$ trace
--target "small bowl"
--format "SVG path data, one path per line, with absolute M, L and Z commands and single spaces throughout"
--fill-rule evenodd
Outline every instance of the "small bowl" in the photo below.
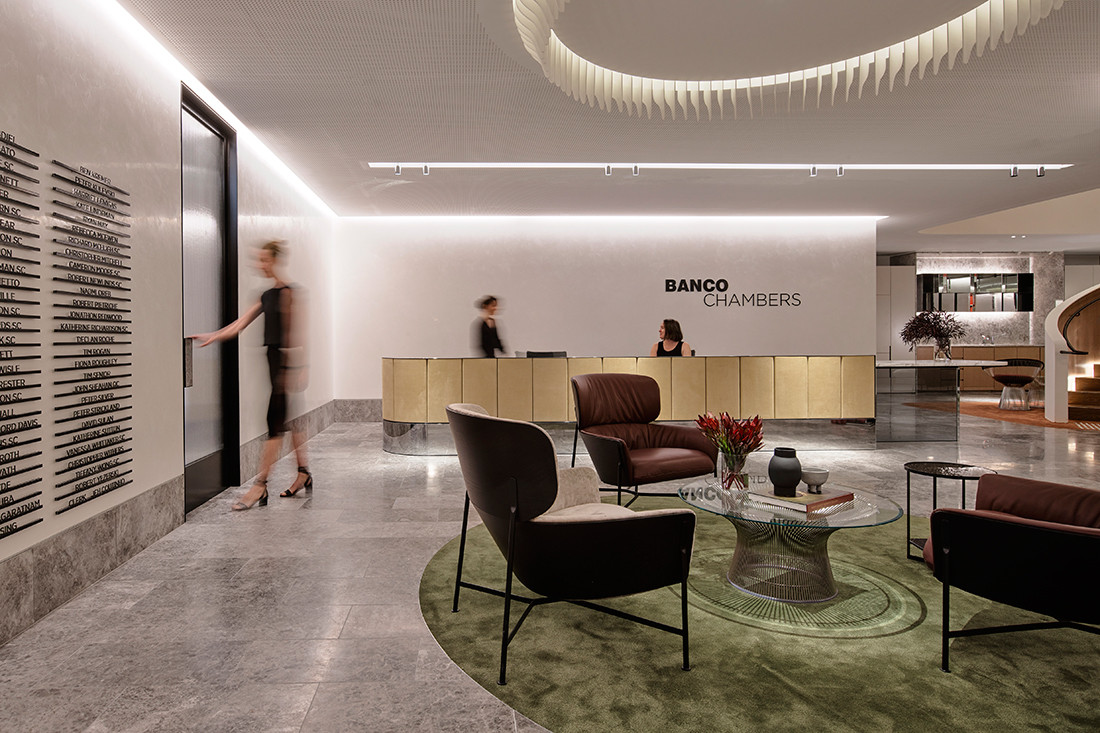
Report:
M 810 493 L 820 493 L 820 487 L 828 480 L 829 472 L 827 469 L 815 467 L 803 467 L 801 476 L 802 480 L 808 487 Z

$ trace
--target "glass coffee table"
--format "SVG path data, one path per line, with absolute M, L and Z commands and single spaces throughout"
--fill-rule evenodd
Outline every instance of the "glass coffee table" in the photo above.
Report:
M 891 500 L 830 484 L 831 488 L 852 491 L 853 499 L 809 515 L 798 511 L 764 504 L 753 499 L 751 491 L 739 501 L 722 491 L 715 478 L 692 482 L 679 490 L 680 497 L 692 507 L 724 517 L 737 529 L 736 547 L 727 575 L 728 582 L 743 591 L 762 598 L 791 603 L 815 603 L 833 599 L 837 593 L 827 550 L 828 539 L 836 530 L 878 526 L 895 521 L 902 515 L 902 508 Z M 750 485 L 754 491 L 771 490 L 766 478 L 753 476 Z

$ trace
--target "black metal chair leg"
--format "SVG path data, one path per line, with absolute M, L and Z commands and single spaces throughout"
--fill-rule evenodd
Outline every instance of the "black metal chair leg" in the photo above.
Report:
M 946 673 L 950 673 L 949 664 L 949 622 L 950 588 L 949 577 L 945 570 L 944 580 L 942 586 L 942 614 L 941 637 L 941 670 Z M 942 559 L 947 560 L 947 556 L 945 552 Z
M 470 502 L 468 493 L 465 498 L 460 543 L 457 565 L 455 587 L 454 591 L 452 612 L 458 612 L 459 594 L 460 590 L 463 564 L 465 543 L 467 534 L 467 530 Z
M 571 467 L 575 467 L 576 456 L 577 450 L 577 446 L 579 431 L 579 424 L 575 426 L 573 446 L 572 454 Z
M 907 481 L 906 490 L 906 555 L 907 559 L 912 559 L 911 550 L 911 473 L 906 470 L 906 477 Z
M 617 504 L 622 506 L 622 493 L 623 477 L 622 479 L 623 469 L 622 462 L 621 459 L 617 467 Z
M 687 583 L 686 576 L 681 582 L 682 630 L 683 660 L 682 670 L 687 671 L 691 669 L 689 661 L 689 645 L 688 622 Z
M 498 685 L 506 685 L 506 661 L 510 627 L 510 611 L 513 570 L 516 512 L 516 506 L 511 506 L 508 541 L 508 550 L 505 593 L 505 599 L 502 628 L 500 672 Z

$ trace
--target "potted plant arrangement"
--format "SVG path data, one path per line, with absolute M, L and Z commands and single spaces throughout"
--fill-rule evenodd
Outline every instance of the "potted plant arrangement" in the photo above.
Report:
M 734 419 L 725 411 L 716 416 L 709 412 L 698 417 L 696 423 L 703 435 L 715 445 L 719 451 L 721 485 L 726 491 L 743 490 L 747 489 L 747 478 L 744 472 L 744 465 L 749 454 L 763 447 L 762 432 L 762 422 L 759 416 L 743 419 Z
M 916 344 L 927 341 L 933 341 L 935 346 L 934 359 L 950 360 L 951 356 L 951 340 L 965 335 L 965 328 L 952 314 L 939 311 L 924 311 L 916 314 L 906 323 L 900 333 L 900 337 L 904 343 L 908 344 L 911 352 Z

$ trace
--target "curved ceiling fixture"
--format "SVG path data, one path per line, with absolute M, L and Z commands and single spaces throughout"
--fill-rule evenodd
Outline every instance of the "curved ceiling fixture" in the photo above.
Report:
M 987 0 L 965 14 L 911 38 L 871 52 L 803 70 L 770 75 L 718 80 L 669 80 L 627 74 L 597 65 L 578 55 L 561 42 L 552 26 L 570 0 L 512 0 L 516 26 L 529 54 L 538 62 L 547 78 L 578 101 L 607 110 L 617 107 L 620 112 L 652 118 L 655 109 L 664 120 L 666 113 L 687 118 L 693 112 L 696 120 L 747 114 L 751 117 L 763 111 L 765 90 L 769 90 L 769 100 L 776 108 L 784 95 L 788 112 L 815 105 L 820 109 L 823 95 L 830 106 L 849 99 L 855 86 L 855 97 L 861 98 L 868 81 L 873 79 L 876 96 L 884 88 L 892 91 L 899 76 L 907 86 L 915 70 L 921 80 L 930 66 L 933 75 L 938 74 L 943 63 L 951 70 L 958 59 L 967 64 L 972 54 L 980 57 L 987 47 L 993 51 L 1001 41 L 1006 43 L 1062 6 L 1064 0 Z

